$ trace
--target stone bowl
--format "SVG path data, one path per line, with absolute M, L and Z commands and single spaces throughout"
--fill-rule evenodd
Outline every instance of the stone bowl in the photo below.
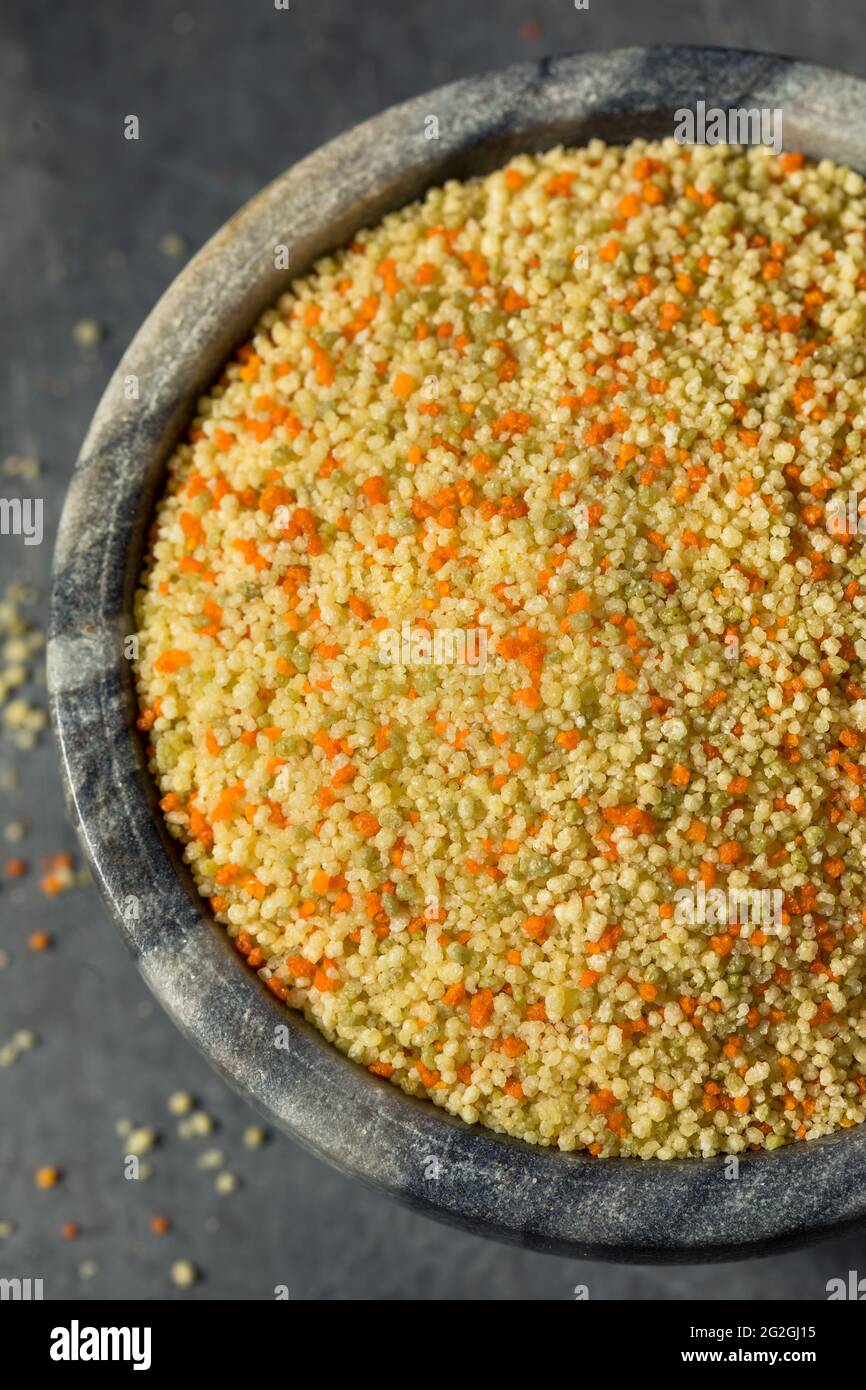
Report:
M 165 463 L 205 389 L 262 311 L 312 262 L 436 183 L 491 171 L 519 152 L 602 137 L 613 142 L 672 134 L 675 109 L 706 106 L 783 108 L 784 146 L 866 169 L 866 84 L 852 77 L 791 60 L 740 51 L 667 47 L 594 53 L 526 64 L 448 85 L 365 122 L 289 169 L 227 223 L 180 274 L 131 342 L 98 407 L 70 484 L 56 543 L 48 665 L 51 706 L 69 810 L 100 890 L 149 987 L 188 1038 L 269 1120 L 332 1164 L 426 1212 L 475 1232 L 566 1255 L 648 1262 L 743 1258 L 847 1230 L 866 1220 L 866 1129 L 740 1157 L 737 1176 L 724 1158 L 671 1161 L 605 1160 L 539 1148 L 462 1123 L 428 1101 L 414 1099 L 345 1058 L 301 1017 L 280 1004 L 246 966 L 208 912 L 162 820 L 139 733 L 130 667 L 123 651 L 152 508 L 161 490 Z M 276 246 L 290 247 L 290 271 L 274 270 Z M 288 1051 L 274 1046 L 277 1025 L 288 1026 Z

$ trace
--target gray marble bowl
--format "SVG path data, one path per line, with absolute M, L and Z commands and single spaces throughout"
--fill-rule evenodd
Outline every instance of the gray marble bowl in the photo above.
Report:
M 649 1262 L 743 1257 L 845 1230 L 866 1219 L 866 1132 L 860 1128 L 816 1142 L 741 1157 L 736 1178 L 722 1159 L 674 1161 L 605 1160 L 537 1148 L 462 1124 L 428 1101 L 416 1100 L 344 1058 L 300 1017 L 280 1006 L 238 956 L 196 893 L 175 842 L 165 833 L 135 720 L 134 691 L 124 645 L 151 512 L 161 489 L 165 463 L 201 395 L 261 312 L 309 264 L 436 183 L 490 171 L 516 153 L 601 137 L 614 142 L 673 133 L 673 111 L 696 106 L 783 108 L 785 146 L 866 169 L 866 83 L 825 69 L 754 53 L 696 48 L 636 48 L 526 64 L 440 88 L 362 124 L 288 170 L 227 223 L 181 273 L 134 338 L 99 405 L 72 478 L 57 539 L 48 663 L 52 711 L 70 811 L 100 890 L 147 983 L 177 1024 L 219 1071 L 276 1124 L 331 1163 L 427 1212 L 474 1231 L 569 1255 Z M 274 247 L 290 247 L 291 272 L 274 270 Z M 274 1046 L 277 1025 L 289 1026 L 288 1051 Z

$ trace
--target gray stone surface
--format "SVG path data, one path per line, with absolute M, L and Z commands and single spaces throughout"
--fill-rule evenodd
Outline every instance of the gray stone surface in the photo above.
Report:
M 566 1155 L 505 1140 L 464 1124 L 349 1065 L 294 1013 L 287 1013 L 240 963 L 208 916 L 162 824 L 135 721 L 135 694 L 122 643 L 136 625 L 131 610 L 154 497 L 164 484 L 164 465 L 198 398 L 261 311 L 309 265 L 433 183 L 497 166 L 514 151 L 600 135 L 626 141 L 639 133 L 670 130 L 677 106 L 782 108 L 789 146 L 866 166 L 866 84 L 832 70 L 735 50 L 656 47 L 528 62 L 436 89 L 362 123 L 292 167 L 236 214 L 177 278 L 125 352 L 93 420 L 66 498 L 57 538 L 48 657 L 48 682 L 66 790 L 97 881 L 153 992 L 211 1061 L 277 1125 L 341 1167 L 463 1227 L 561 1253 L 641 1260 L 730 1257 L 775 1249 L 812 1234 L 835 1232 L 866 1216 L 866 1191 L 861 1184 L 866 1130 L 742 1159 L 734 1182 L 722 1158 L 704 1162 L 596 1162 L 587 1154 Z M 289 247 L 291 269 L 275 269 L 274 247 Z M 431 111 L 440 121 L 437 140 L 426 139 L 425 124 Z M 273 1045 L 280 1026 L 292 1035 L 285 1050 Z
M 689 7 L 660 7 L 653 26 L 628 4 L 605 8 L 604 18 L 538 4 L 542 41 L 519 27 L 534 15 L 505 4 L 484 22 L 447 3 L 404 10 L 388 3 L 358 11 L 326 3 L 307 8 L 294 2 L 288 15 L 212 4 L 176 11 L 159 3 L 125 16 L 94 3 L 67 17 L 37 3 L 14 19 L 4 53 L 3 116 L 16 214 L 0 246 L 11 288 L 5 452 L 39 452 L 47 463 L 46 508 L 53 521 L 77 441 L 107 370 L 174 267 L 158 251 L 161 235 L 181 231 L 196 245 L 247 196 L 300 153 L 379 106 L 455 74 L 548 50 L 676 37 L 783 47 L 842 62 L 855 19 L 850 9 L 826 16 L 815 35 L 780 22 L 792 9 L 765 5 L 750 32 L 746 7 Z M 50 1296 L 162 1297 L 172 1290 L 166 1274 L 172 1260 L 186 1254 L 206 1272 L 201 1297 L 272 1296 L 274 1285 L 287 1283 L 294 1297 L 568 1297 L 575 1283 L 588 1283 L 593 1297 L 821 1297 L 827 1277 L 857 1265 L 860 1239 L 748 1265 L 709 1270 L 631 1270 L 534 1256 L 440 1228 L 339 1177 L 280 1138 L 251 1156 L 237 1141 L 248 1114 L 152 1006 L 93 896 L 83 893 L 45 905 L 28 882 L 0 897 L 3 933 L 16 959 L 0 979 L 4 1033 L 27 1025 L 41 1034 L 44 1044 L 0 1076 L 0 1187 L 19 1231 L 0 1246 L 0 1273 L 44 1275 Z M 33 821 L 28 853 L 57 849 L 64 838 L 49 748 L 22 764 L 21 812 Z M 122 1113 L 165 1130 L 149 1182 L 124 1182 L 114 1120 Z M 193 1088 L 223 1120 L 223 1133 L 195 1144 L 175 1138 L 163 1099 L 178 1084 Z M 220 1199 L 193 1156 L 202 1147 L 221 1147 L 246 1180 L 242 1194 Z M 48 552 L 3 538 L 0 554 L 4 574 L 29 573 L 44 586 Z M 90 358 L 71 341 L 71 325 L 82 316 L 98 318 L 110 334 Z M 33 958 L 22 949 L 28 928 L 45 923 L 59 938 L 55 950 Z M 56 1162 L 68 1176 L 53 1193 L 34 1193 L 31 1171 L 41 1162 Z M 130 111 L 152 124 L 151 142 L 123 143 L 119 124 Z M 156 1210 L 173 1217 L 176 1231 L 161 1239 L 147 1233 L 147 1216 Z M 78 1219 L 85 1232 L 77 1242 L 59 1244 L 57 1224 Z M 100 1272 L 84 1284 L 76 1272 L 81 1259 L 95 1259 Z M 837 51 L 820 50 L 830 22 L 837 25 Z M 740 10 L 741 27 L 732 34 L 730 16 Z M 23 321 L 35 305 L 39 323 Z

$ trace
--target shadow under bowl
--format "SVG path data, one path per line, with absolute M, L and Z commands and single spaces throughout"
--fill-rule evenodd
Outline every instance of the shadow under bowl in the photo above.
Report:
M 535 1147 L 465 1124 L 429 1102 L 415 1099 L 345 1058 L 298 1014 L 283 1007 L 243 963 L 198 896 L 177 844 L 165 830 L 139 732 L 130 666 L 123 654 L 152 511 L 163 486 L 165 463 L 220 366 L 267 306 L 317 259 L 438 183 L 489 172 L 517 153 L 602 138 L 610 142 L 671 135 L 678 108 L 782 108 L 785 146 L 866 169 L 866 84 L 849 76 L 787 59 L 739 51 L 678 47 L 593 53 L 523 65 L 445 86 L 368 120 L 289 169 L 230 220 L 179 275 L 134 338 L 99 404 L 69 487 L 56 544 L 48 664 L 51 707 L 69 809 L 97 884 L 148 985 L 174 1020 L 219 1072 L 279 1127 L 339 1168 L 461 1228 L 565 1255 L 648 1262 L 744 1258 L 847 1230 L 866 1220 L 866 1127 L 769 1152 L 743 1154 L 734 1180 L 724 1158 L 667 1162 L 596 1158 Z M 275 247 L 290 247 L 291 270 L 275 270 Z M 275 1046 L 275 1028 L 288 1027 L 288 1050 Z M 428 139 L 430 115 L 438 116 L 438 139 Z

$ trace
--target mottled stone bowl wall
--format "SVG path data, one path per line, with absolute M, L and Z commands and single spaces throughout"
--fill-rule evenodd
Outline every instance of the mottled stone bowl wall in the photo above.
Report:
M 161 488 L 165 461 L 223 360 L 293 276 L 432 184 L 489 171 L 516 153 L 600 136 L 612 142 L 673 133 L 673 110 L 705 100 L 709 106 L 783 108 L 785 146 L 866 168 L 866 84 L 841 74 L 782 59 L 720 49 L 627 49 L 526 65 L 444 87 L 366 122 L 293 167 L 238 213 L 182 272 L 143 326 L 118 367 L 93 420 L 72 480 L 58 535 L 48 659 L 52 710 L 70 811 L 101 892 L 150 987 L 178 1025 L 221 1073 L 279 1126 L 335 1165 L 437 1216 L 478 1232 L 565 1254 L 648 1261 L 741 1257 L 843 1230 L 866 1218 L 866 1133 L 859 1131 L 741 1159 L 739 1179 L 726 1179 L 724 1160 L 654 1162 L 603 1160 L 542 1150 L 463 1124 L 428 1102 L 413 1099 L 344 1058 L 301 1019 L 283 1008 L 244 965 L 198 898 L 175 844 L 165 833 L 137 731 L 130 668 L 122 653 L 151 510 Z M 291 272 L 274 271 L 274 247 L 291 248 Z M 289 1050 L 274 1046 L 276 1026 L 289 1025 Z M 438 117 L 439 139 L 425 138 L 425 117 Z M 139 400 L 125 398 L 130 377 L 139 379 Z

